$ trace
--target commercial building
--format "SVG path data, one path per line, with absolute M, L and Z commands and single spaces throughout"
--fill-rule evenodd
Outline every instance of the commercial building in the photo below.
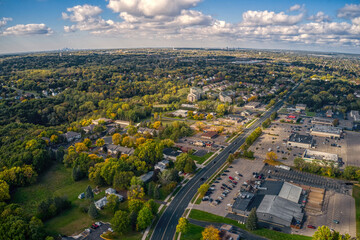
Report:
M 337 154 L 334 154 L 322 152 L 306 149 L 303 154 L 303 159 L 307 162 L 316 163 L 323 166 L 327 166 L 331 165 L 338 166 L 339 162 L 339 159 Z
M 218 135 L 219 134 L 215 131 L 208 131 L 204 133 L 201 135 L 201 138 L 208 139 L 213 139 L 217 137 Z
M 264 181 L 260 186 L 256 186 L 254 193 L 246 192 L 242 192 L 232 205 L 231 212 L 242 217 L 247 218 L 252 208 L 256 208 L 257 218 L 258 216 L 259 226 L 275 228 L 285 232 L 290 233 L 292 227 L 299 228 L 299 227 L 303 221 L 304 215 L 303 209 L 300 203 L 299 203 L 303 193 L 302 188 L 287 182 L 281 181 Z
M 190 92 L 187 97 L 187 100 L 190 102 L 194 102 L 198 101 L 201 97 L 202 93 L 202 90 L 198 88 L 194 87 L 192 87 L 191 89 L 190 87 Z
M 295 108 L 297 112 L 305 111 L 307 106 L 306 104 L 296 104 Z
M 180 109 L 175 111 L 171 114 L 177 117 L 185 117 L 183 118 L 187 117 L 188 111 L 189 110 L 184 110 Z
M 314 117 L 311 121 L 312 124 L 317 124 L 324 125 L 333 126 L 333 120 L 331 119 L 316 117 Z
M 259 102 L 251 102 L 247 104 L 246 103 L 245 108 L 249 109 L 253 109 L 257 108 L 262 104 Z
M 276 225 L 287 227 L 291 227 L 292 225 L 296 225 L 302 222 L 304 217 L 304 213 L 301 204 L 294 202 L 276 195 L 266 195 L 257 210 L 257 216 L 259 221 L 270 222 Z
M 322 125 L 314 125 L 311 130 L 310 134 L 314 136 L 327 137 L 335 137 L 340 138 L 342 134 L 342 129 L 337 127 L 328 126 Z
M 310 135 L 301 135 L 297 133 L 292 133 L 289 137 L 288 141 L 287 142 L 287 146 L 290 147 L 311 148 L 312 147 L 313 141 L 313 137 Z

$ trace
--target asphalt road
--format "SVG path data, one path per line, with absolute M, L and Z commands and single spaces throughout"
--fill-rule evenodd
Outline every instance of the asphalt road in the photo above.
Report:
M 273 106 L 273 108 L 266 112 L 252 125 L 248 128 L 234 141 L 227 147 L 216 157 L 202 169 L 180 190 L 163 213 L 156 226 L 151 237 L 152 240 L 172 240 L 175 233 L 179 218 L 181 217 L 191 200 L 197 192 L 198 188 L 205 182 L 200 180 L 202 178 L 207 179 L 213 175 L 225 162 L 229 154 L 233 153 L 244 143 L 246 138 L 269 117 L 274 112 L 279 110 L 283 104 L 293 92 L 299 84 L 297 84 L 284 98 Z

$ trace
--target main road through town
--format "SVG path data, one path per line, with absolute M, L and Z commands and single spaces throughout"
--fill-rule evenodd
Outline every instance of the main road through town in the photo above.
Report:
M 203 168 L 179 191 L 161 216 L 155 228 L 151 237 L 152 240 L 172 240 L 176 231 L 176 227 L 179 219 L 183 214 L 188 205 L 197 192 L 199 186 L 205 182 L 200 179 L 207 179 L 213 175 L 225 162 L 229 154 L 233 153 L 244 143 L 246 138 L 269 117 L 274 112 L 279 110 L 283 104 L 293 92 L 298 87 L 300 83 L 299 83 L 289 91 L 289 92 L 283 99 L 275 104 L 271 109 L 267 111 L 254 123 L 250 127 L 245 129 L 242 134 L 227 147 L 217 156 Z

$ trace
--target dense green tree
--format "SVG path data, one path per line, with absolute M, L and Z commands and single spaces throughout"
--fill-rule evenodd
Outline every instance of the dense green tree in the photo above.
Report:
M 180 232 L 184 234 L 184 233 L 188 232 L 189 228 L 190 227 L 189 222 L 186 218 L 182 217 L 179 220 L 178 225 L 176 227 L 176 232 L 179 233 L 180 233 Z
M 120 211 L 116 211 L 116 212 L 111 220 L 112 228 L 118 233 L 122 235 L 123 234 L 127 233 L 130 229 L 130 220 L 129 215 L 127 212 L 119 210 Z
M 151 211 L 148 207 L 144 206 L 139 212 L 137 219 L 137 228 L 138 230 L 142 230 L 148 227 L 151 223 L 153 219 L 153 215 Z

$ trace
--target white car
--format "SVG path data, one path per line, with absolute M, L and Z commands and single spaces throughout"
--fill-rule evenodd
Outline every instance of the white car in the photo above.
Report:
M 227 206 L 232 207 L 233 205 L 229 203 L 228 202 Z
M 240 180 L 240 178 L 236 176 L 235 177 L 236 180 Z

